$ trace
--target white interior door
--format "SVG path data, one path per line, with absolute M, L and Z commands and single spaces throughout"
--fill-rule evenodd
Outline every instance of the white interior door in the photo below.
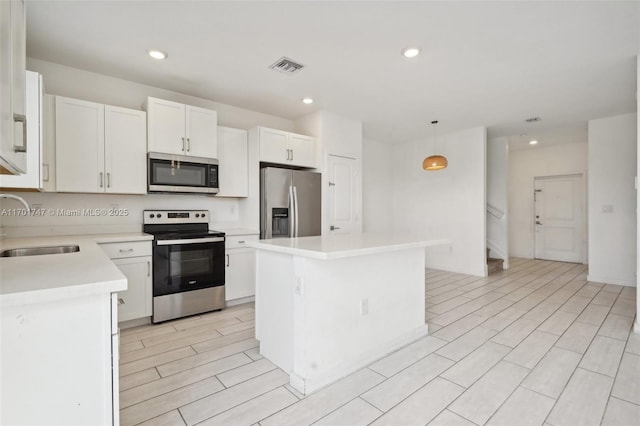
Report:
M 583 175 L 568 175 L 562 176 L 535 178 L 534 184 L 535 257 L 539 259 L 582 263 L 584 259 L 584 227 L 585 223 L 584 190 Z
M 356 160 L 351 158 L 329 155 L 328 166 L 329 185 L 327 202 L 328 210 L 328 218 L 329 231 L 331 234 L 338 233 L 351 233 L 355 229 L 356 215 L 356 199 Z

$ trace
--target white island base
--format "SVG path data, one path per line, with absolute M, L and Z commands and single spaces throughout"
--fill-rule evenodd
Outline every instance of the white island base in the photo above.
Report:
M 448 244 L 449 240 L 418 241 L 410 239 L 370 234 L 359 234 L 255 241 L 250 244 L 257 249 L 256 320 L 256 337 L 260 342 L 260 353 L 290 375 L 290 384 L 303 394 L 308 394 L 426 335 L 429 331 L 425 319 L 425 246 Z

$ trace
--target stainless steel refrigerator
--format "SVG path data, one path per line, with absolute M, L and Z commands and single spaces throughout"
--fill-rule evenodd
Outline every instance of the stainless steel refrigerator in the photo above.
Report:
M 321 173 L 271 167 L 261 168 L 260 191 L 260 209 L 261 239 L 292 237 L 316 236 L 321 234 Z

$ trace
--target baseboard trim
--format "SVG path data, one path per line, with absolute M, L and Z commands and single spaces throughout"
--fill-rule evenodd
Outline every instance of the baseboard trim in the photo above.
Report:
M 636 287 L 636 280 L 620 279 L 614 278 L 600 277 L 592 275 L 587 275 L 587 281 L 592 282 L 607 284 L 611 284 L 632 287 Z

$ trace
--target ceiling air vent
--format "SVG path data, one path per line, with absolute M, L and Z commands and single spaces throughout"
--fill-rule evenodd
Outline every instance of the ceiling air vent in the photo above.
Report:
M 283 57 L 270 66 L 271 69 L 290 75 L 295 73 L 301 70 L 305 66 L 285 57 Z
M 540 117 L 532 117 L 530 118 L 525 119 L 525 122 L 530 123 L 542 121 Z

